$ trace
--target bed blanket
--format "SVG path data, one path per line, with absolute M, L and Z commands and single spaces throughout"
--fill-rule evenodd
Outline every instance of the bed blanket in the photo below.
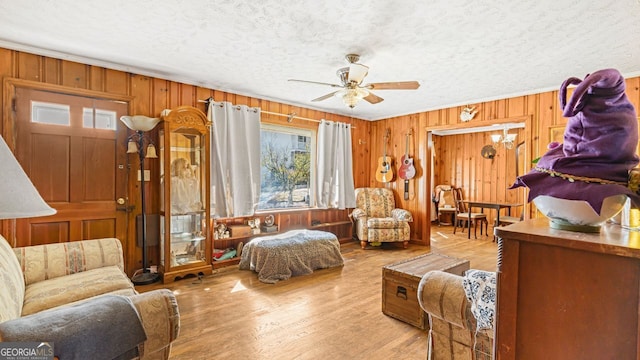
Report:
M 242 251 L 239 268 L 243 270 L 251 270 L 257 272 L 259 281 L 266 283 L 275 283 L 281 280 L 286 280 L 293 276 L 305 275 L 310 274 L 317 269 L 342 266 L 344 261 L 340 252 L 340 243 L 334 234 L 324 231 L 306 230 L 293 230 L 280 234 L 255 238 L 245 245 Z

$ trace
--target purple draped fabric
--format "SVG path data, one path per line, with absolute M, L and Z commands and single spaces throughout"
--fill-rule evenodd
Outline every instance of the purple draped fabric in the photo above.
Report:
M 633 202 L 640 205 L 640 197 L 625 186 L 628 181 L 628 171 L 638 164 L 636 150 L 638 143 L 638 128 L 636 111 L 625 94 L 625 80 L 616 69 L 605 69 L 586 76 L 583 81 L 572 77 L 562 83 L 559 94 L 560 103 L 564 116 L 569 118 L 564 134 L 563 145 L 552 148 L 540 158 L 535 168 L 528 173 L 518 178 L 511 188 L 525 186 L 529 188 L 529 202 L 541 194 L 566 199 L 587 201 L 599 215 L 603 199 L 609 196 L 623 194 L 630 196 Z M 605 184 L 578 180 L 572 181 L 556 176 L 551 176 L 548 172 L 555 172 L 574 177 L 585 177 L 612 181 L 618 184 Z M 577 85 L 572 97 L 566 102 L 567 89 L 568 85 Z

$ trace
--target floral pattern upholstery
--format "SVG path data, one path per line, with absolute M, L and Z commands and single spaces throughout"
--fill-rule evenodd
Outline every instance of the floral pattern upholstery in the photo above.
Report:
M 172 341 L 178 337 L 180 324 L 177 302 L 172 292 L 165 289 L 154 290 L 139 295 L 124 271 L 122 247 L 120 240 L 113 238 L 32 246 L 12 249 L 5 239 L 0 236 L 0 289 L 0 323 L 57 307 L 75 304 L 103 294 L 111 294 L 129 296 L 138 312 L 148 339 L 139 346 L 140 359 L 168 359 Z
M 496 284 L 496 273 L 473 269 L 466 272 L 463 281 L 463 285 L 467 299 L 471 302 L 471 310 L 476 320 L 478 331 L 485 329 L 494 329 L 494 323 L 497 293 Z
M 383 242 L 404 242 L 405 248 L 410 238 L 410 229 L 409 222 L 413 221 L 411 212 L 401 209 L 395 207 L 394 193 L 390 190 L 385 188 L 359 188 L 355 190 L 356 194 L 356 207 L 350 216 L 355 220 L 357 237 L 360 241 L 363 248 L 369 243 L 373 245 L 378 245 Z

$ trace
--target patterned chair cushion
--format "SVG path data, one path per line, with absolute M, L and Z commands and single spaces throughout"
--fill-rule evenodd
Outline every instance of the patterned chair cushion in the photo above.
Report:
M 360 188 L 356 190 L 356 207 L 364 210 L 365 213 L 370 217 L 391 217 L 391 212 L 395 207 L 395 201 L 391 190 L 384 188 Z
M 114 238 L 105 238 L 103 239 L 87 240 L 25 247 L 13 249 L 24 273 L 24 280 L 26 285 L 45 280 L 77 273 L 88 270 L 101 268 L 107 266 L 115 266 L 124 272 L 124 265 L 121 242 Z
M 369 229 L 393 229 L 402 227 L 404 221 L 400 221 L 396 219 L 388 217 L 389 218 L 368 218 L 367 225 Z
M 21 316 L 22 306 L 24 300 L 25 284 L 21 269 L 12 248 L 4 238 L 0 235 L 0 286 L 2 290 L 0 292 L 0 322 L 16 319 Z
M 48 309 L 63 305 L 66 305 L 95 296 L 115 292 L 121 295 L 133 295 L 136 293 L 133 285 L 121 270 L 116 265 L 102 268 L 90 270 L 48 280 L 37 282 L 26 287 L 22 315 L 24 316 Z

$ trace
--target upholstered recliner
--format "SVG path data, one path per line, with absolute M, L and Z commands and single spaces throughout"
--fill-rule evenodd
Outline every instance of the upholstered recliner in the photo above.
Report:
M 437 270 L 428 272 L 424 275 L 418 285 L 417 294 L 419 303 L 422 309 L 428 314 L 430 327 L 428 335 L 428 360 L 454 359 L 463 360 L 491 360 L 494 346 L 494 322 L 496 292 L 495 283 L 495 273 L 472 269 L 467 271 L 461 276 Z
M 410 229 L 409 222 L 413 221 L 412 215 L 409 211 L 395 207 L 394 193 L 390 190 L 385 188 L 359 188 L 355 190 L 356 200 L 356 207 L 351 215 L 356 227 L 356 234 L 361 243 L 363 250 L 369 242 L 376 247 L 383 242 L 403 242 L 403 246 L 406 248 L 410 239 Z
M 166 289 L 157 289 L 139 294 L 124 272 L 123 252 L 120 240 L 111 238 L 13 248 L 0 235 L 0 332 L 0 341 L 45 341 L 54 343 L 54 355 L 60 358 L 95 358 L 95 353 L 100 352 L 102 358 L 140 359 L 144 360 L 169 359 L 171 344 L 179 334 L 180 318 L 175 294 Z

